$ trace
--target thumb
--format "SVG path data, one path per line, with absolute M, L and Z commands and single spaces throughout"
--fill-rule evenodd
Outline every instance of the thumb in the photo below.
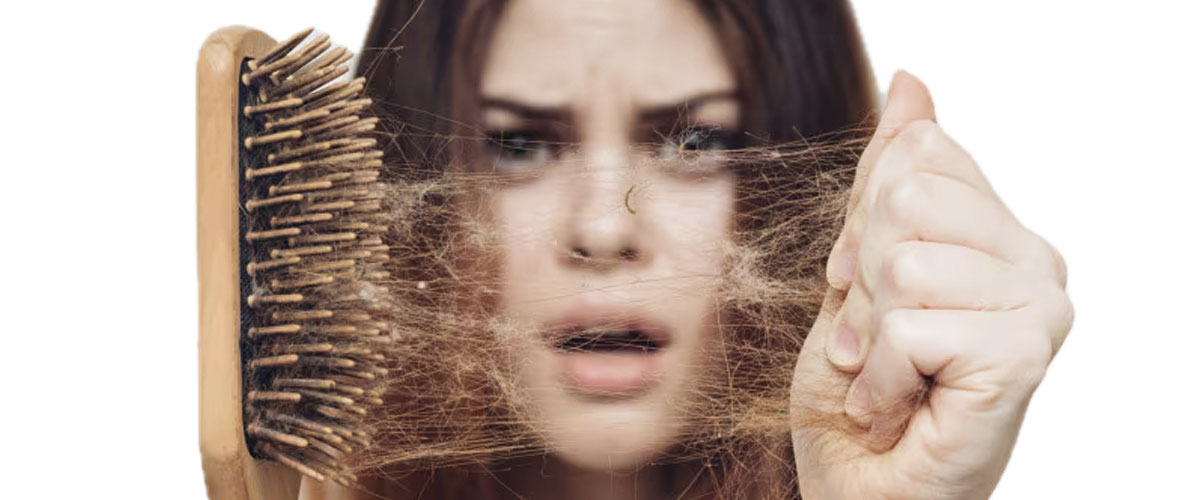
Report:
M 916 77 L 905 71 L 899 70 L 894 74 L 885 105 L 872 138 L 860 159 L 852 191 L 850 209 L 853 210 L 866 184 L 865 180 L 869 175 L 883 150 L 907 124 L 922 120 L 936 121 L 932 98 L 926 85 Z
M 873 135 L 859 160 L 847 205 L 846 220 L 844 227 L 831 251 L 827 273 L 827 281 L 837 290 L 847 290 L 853 278 L 859 237 L 864 215 L 859 206 L 874 167 L 882 153 L 901 130 L 910 123 L 922 120 L 936 121 L 932 98 L 927 87 L 916 77 L 900 69 L 894 74 L 885 105 Z
M 934 107 L 930 93 L 925 84 L 915 76 L 903 70 L 899 70 L 894 74 L 884 109 L 879 121 L 879 129 L 896 129 L 914 121 L 923 120 L 936 121 Z

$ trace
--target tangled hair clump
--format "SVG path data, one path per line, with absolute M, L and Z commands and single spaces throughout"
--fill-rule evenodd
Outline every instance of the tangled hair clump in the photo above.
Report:
M 390 367 L 384 406 L 371 414 L 377 442 L 369 453 L 356 457 L 355 466 L 367 476 L 393 478 L 420 471 L 487 466 L 549 453 L 536 422 L 525 409 L 527 399 L 505 347 L 508 336 L 520 335 L 522 326 L 495 313 L 491 298 L 500 288 L 494 275 L 503 251 L 492 228 L 471 201 L 505 184 L 501 176 L 439 167 L 411 157 L 385 168 L 389 189 L 387 205 L 392 215 L 387 239 L 391 249 L 388 315 L 395 326 L 386 353 Z M 791 380 L 797 357 L 825 296 L 824 263 L 840 229 L 857 159 L 866 141 L 865 130 L 855 129 L 802 142 L 722 152 L 724 167 L 735 172 L 738 213 L 733 234 L 722 246 L 723 271 L 719 279 L 719 343 L 686 408 L 679 408 L 685 431 L 675 446 L 656 462 L 701 464 L 719 470 L 713 488 L 726 488 L 730 498 L 745 496 L 791 497 L 796 489 L 787 481 L 773 485 L 768 496 L 760 485 L 748 487 L 769 470 L 791 478 L 790 434 L 798 413 L 791 403 Z M 387 140 L 404 141 L 403 135 L 389 135 Z
M 723 152 L 722 167 L 735 175 L 736 218 L 731 236 L 719 247 L 722 269 L 717 279 L 716 348 L 706 352 L 689 398 L 677 410 L 684 431 L 655 463 L 683 472 L 670 497 L 797 498 L 790 431 L 798 425 L 841 428 L 840 402 L 849 380 L 821 380 L 810 395 L 791 393 L 796 359 L 826 297 L 825 260 L 840 230 L 858 158 L 866 144 L 875 107 L 874 84 L 849 3 L 845 0 L 696 0 L 695 4 L 712 24 L 735 74 L 749 147 Z M 502 0 L 386 0 L 378 4 L 358 67 L 381 118 L 381 144 L 388 156 L 383 176 L 390 186 L 387 204 L 393 215 L 389 231 L 393 340 L 387 354 L 390 371 L 384 407 L 371 415 L 378 441 L 369 454 L 355 458 L 361 476 L 426 491 L 433 482 L 447 487 L 424 498 L 480 497 L 480 489 L 505 490 L 490 472 L 549 454 L 546 438 L 528 411 L 528 399 L 505 345 L 526 327 L 494 312 L 502 250 L 496 230 L 477 202 L 510 179 L 461 166 L 484 139 L 471 123 L 479 117 L 479 83 L 492 31 L 506 3 Z

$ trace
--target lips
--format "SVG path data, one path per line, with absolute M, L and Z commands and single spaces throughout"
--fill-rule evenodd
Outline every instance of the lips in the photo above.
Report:
M 590 352 L 597 353 L 612 352 L 619 353 L 624 352 L 643 353 L 656 351 L 661 348 L 665 347 L 665 341 L 657 336 L 652 336 L 644 330 L 633 328 L 617 327 L 572 328 L 557 336 L 552 345 L 561 351 L 572 352 Z
M 629 398 L 644 393 L 657 381 L 662 370 L 664 351 L 670 346 L 671 338 L 666 329 L 646 316 L 632 311 L 607 308 L 589 307 L 575 309 L 546 334 L 545 340 L 548 346 L 554 350 L 560 379 L 571 391 L 584 396 L 610 398 Z

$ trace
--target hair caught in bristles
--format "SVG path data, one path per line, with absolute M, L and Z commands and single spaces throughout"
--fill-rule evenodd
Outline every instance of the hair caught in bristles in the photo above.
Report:
M 311 28 L 280 43 L 259 58 L 243 62 L 239 131 L 241 151 L 240 222 L 244 238 L 240 258 L 243 271 L 242 349 L 246 439 L 255 457 L 272 459 L 315 479 L 350 484 L 355 477 L 344 458 L 369 446 L 373 435 L 366 415 L 382 403 L 385 356 L 379 347 L 389 341 L 391 328 L 387 318 L 388 247 L 381 236 L 387 231 L 389 216 L 385 206 L 387 188 L 379 179 L 383 156 L 372 133 L 378 120 L 367 113 L 371 100 L 362 97 L 363 79 L 337 80 L 348 72 L 349 50 L 332 48 L 326 34 L 310 38 Z

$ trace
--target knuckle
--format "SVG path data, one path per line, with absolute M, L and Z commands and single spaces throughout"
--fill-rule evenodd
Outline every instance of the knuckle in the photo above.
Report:
M 1027 334 L 1022 336 L 1023 340 L 1021 347 L 1021 355 L 1017 358 L 1023 361 L 1025 365 L 1033 367 L 1039 367 L 1043 369 L 1048 365 L 1053 355 L 1052 336 L 1048 334 L 1046 324 L 1039 327 L 1032 327 L 1025 330 Z
M 918 248 L 911 244 L 899 243 L 891 246 L 885 256 L 884 270 L 886 278 L 886 283 L 894 293 L 902 295 L 914 293 L 917 289 L 920 278 L 923 274 L 923 265 L 921 255 Z
M 1036 247 L 1034 251 L 1040 252 L 1040 254 L 1045 256 L 1044 261 L 1060 287 L 1065 287 L 1067 282 L 1067 266 L 1064 258 L 1060 252 L 1042 236 L 1030 231 L 1029 232 L 1034 238 Z
M 915 223 L 918 218 L 918 214 L 925 198 L 924 187 L 920 179 L 915 176 L 904 176 L 882 187 L 879 194 L 879 202 L 881 206 L 891 220 L 898 223 Z
M 1029 324 L 1020 329 L 1011 345 L 1013 351 L 1011 355 L 1012 384 L 1023 394 L 1032 393 L 1038 386 L 1044 378 L 1049 365 L 1054 355 L 1054 336 L 1047 329 L 1047 325 L 1041 324 Z
M 1005 333 L 989 351 L 986 364 L 989 368 L 980 372 L 981 376 L 977 381 L 977 403 L 984 408 L 1008 407 L 1021 404 L 1029 399 L 1045 378 L 1052 356 L 1052 342 L 1044 325 L 1026 313 L 1019 313 L 1009 325 Z
M 1056 354 L 1070 331 L 1074 317 L 1074 307 L 1072 302 L 1064 289 L 1057 287 L 1048 287 L 1049 289 L 1043 300 L 1046 312 L 1045 327 L 1051 340 L 1051 355 Z
M 897 141 L 906 146 L 914 157 L 918 159 L 938 154 L 945 149 L 947 137 L 939 126 L 935 122 L 928 120 L 919 120 L 907 124 L 897 136 Z
M 1072 327 L 1075 315 L 1075 309 L 1073 303 L 1070 299 L 1065 290 L 1059 289 L 1059 296 L 1061 297 L 1062 325 L 1063 331 L 1062 335 L 1064 339 Z
M 1068 272 L 1067 265 L 1063 256 L 1054 246 L 1046 242 L 1045 244 L 1051 256 L 1057 278 L 1060 286 L 1065 287 L 1067 282 Z
M 1031 394 L 1040 386 L 1045 377 L 1048 366 L 1048 362 L 1038 362 L 1031 360 L 1026 360 L 1028 361 L 1016 364 L 1014 376 L 1012 383 L 1018 394 L 1026 395 Z
M 894 309 L 885 313 L 880 319 L 878 335 L 879 342 L 891 346 L 899 346 L 908 344 L 908 339 L 913 333 L 915 328 L 914 321 L 908 311 L 901 309 Z

